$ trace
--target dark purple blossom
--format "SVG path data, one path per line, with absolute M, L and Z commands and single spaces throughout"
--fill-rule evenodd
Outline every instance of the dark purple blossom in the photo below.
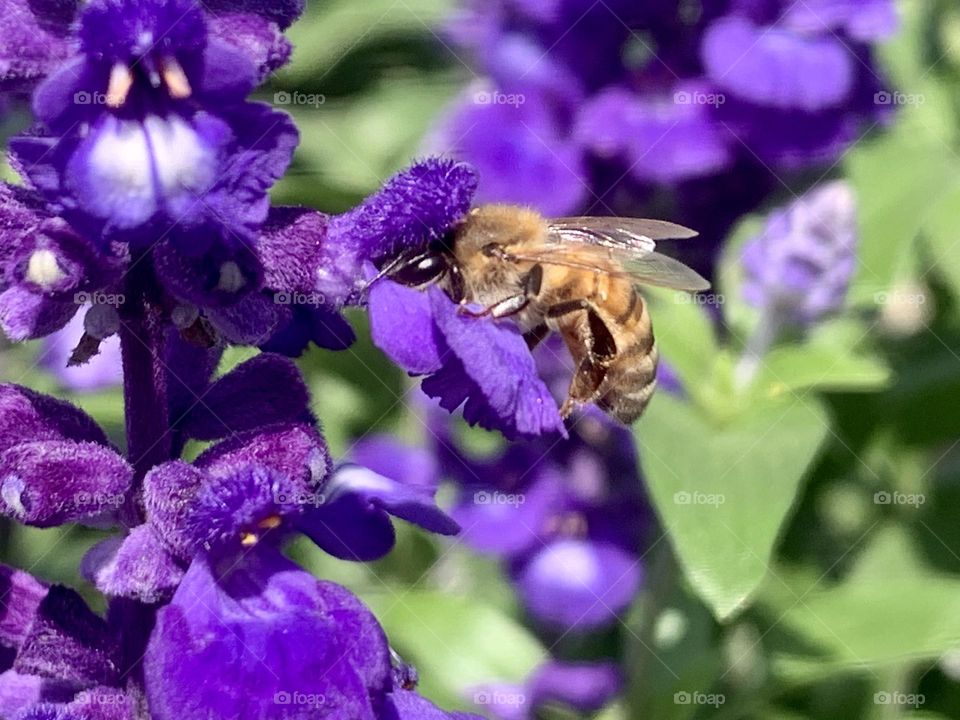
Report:
M 637 215 L 670 209 L 671 218 L 699 230 L 704 241 L 684 249 L 688 261 L 709 271 L 718 241 L 740 215 L 757 207 L 782 182 L 801 181 L 804 169 L 828 166 L 864 134 L 888 118 L 890 108 L 876 97 L 885 87 L 872 45 L 891 36 L 898 24 L 893 0 L 799 2 L 734 0 L 692 4 L 675 0 L 653 3 L 560 1 L 539 3 L 504 0 L 463 0 L 448 26 L 448 34 L 468 55 L 482 80 L 451 107 L 429 140 L 430 151 L 451 151 L 479 169 L 478 198 L 527 203 L 553 216 L 579 213 Z

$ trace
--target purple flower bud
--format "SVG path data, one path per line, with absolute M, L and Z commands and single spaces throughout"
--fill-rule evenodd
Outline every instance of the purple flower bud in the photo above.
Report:
M 850 187 L 842 182 L 832 182 L 812 191 L 788 207 L 774 212 L 770 217 L 762 234 L 749 242 L 744 248 L 742 258 L 745 275 L 743 293 L 748 302 L 766 312 L 775 314 L 783 322 L 806 325 L 840 309 L 856 266 L 856 246 L 857 238 L 855 198 Z

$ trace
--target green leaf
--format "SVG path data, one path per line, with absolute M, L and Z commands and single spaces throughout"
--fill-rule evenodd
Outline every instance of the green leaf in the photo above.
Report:
M 960 579 L 936 573 L 924 566 L 913 549 L 913 542 L 901 527 L 891 526 L 880 532 L 849 577 L 837 587 L 823 589 L 817 586 L 801 595 L 802 601 L 786 598 L 787 608 L 774 608 L 774 617 L 780 617 L 779 625 L 819 651 L 814 656 L 783 650 L 773 653 L 773 670 L 784 679 L 793 682 L 814 681 L 842 670 L 862 670 L 896 666 L 905 662 L 929 661 L 960 645 Z
M 761 395 L 772 397 L 805 388 L 839 391 L 873 391 L 883 389 L 891 380 L 891 370 L 877 357 L 858 351 L 857 345 L 862 343 L 870 332 L 861 322 L 848 319 L 839 319 L 817 327 L 806 343 L 782 345 L 775 348 L 765 356 L 759 368 L 754 387 Z
M 865 143 L 850 154 L 848 173 L 857 194 L 860 239 L 858 271 L 851 288 L 850 299 L 854 304 L 875 305 L 877 295 L 888 290 L 899 274 L 903 273 L 914 250 L 914 242 L 925 219 L 944 193 L 944 188 L 954 187 L 960 168 L 950 148 L 940 142 L 918 137 L 916 133 L 899 129 L 874 142 Z
M 364 599 L 384 626 L 392 644 L 404 659 L 417 667 L 422 680 L 422 689 L 425 694 L 446 707 L 470 708 L 465 699 L 471 688 L 493 681 L 520 682 L 548 655 L 541 644 L 516 620 L 483 602 L 479 597 L 460 597 L 435 591 L 402 590 L 397 593 L 366 595 Z
M 955 185 L 933 207 L 924 226 L 924 236 L 929 242 L 930 256 L 924 266 L 920 268 L 922 276 L 932 272 L 948 281 L 956 295 L 960 296 L 960 185 Z
M 636 431 L 648 487 L 687 578 L 719 620 L 727 619 L 745 607 L 767 571 L 774 544 L 799 491 L 801 481 L 829 429 L 823 410 L 816 401 L 790 398 L 758 405 L 726 421 L 705 415 L 702 411 L 662 392 L 655 398 Z

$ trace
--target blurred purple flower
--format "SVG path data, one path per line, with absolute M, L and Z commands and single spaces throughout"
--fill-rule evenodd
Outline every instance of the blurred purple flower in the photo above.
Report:
M 451 108 L 429 139 L 430 151 L 450 151 L 480 170 L 479 198 L 530 204 L 551 215 L 590 213 L 638 215 L 671 207 L 673 219 L 700 230 L 704 241 L 681 250 L 692 264 L 709 270 L 717 243 L 741 214 L 755 209 L 780 181 L 801 180 L 801 170 L 833 163 L 854 141 L 890 116 L 890 107 L 875 99 L 886 86 L 874 59 L 873 44 L 890 36 L 898 24 L 893 0 L 818 0 L 811 2 L 732 0 L 710 3 L 588 3 L 575 0 L 535 3 L 512 0 L 463 0 L 447 29 L 452 40 L 466 51 L 482 81 Z
M 122 370 L 119 338 L 115 335 L 109 337 L 99 345 L 99 353 L 84 364 L 72 366 L 68 364 L 79 338 L 83 335 L 84 325 L 82 316 L 77 315 L 63 328 L 44 339 L 41 352 L 41 365 L 55 376 L 61 386 L 74 392 L 88 392 L 118 386 L 122 381 Z

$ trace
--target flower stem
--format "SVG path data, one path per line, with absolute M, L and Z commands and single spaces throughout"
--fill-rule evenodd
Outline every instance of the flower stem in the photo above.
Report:
M 777 339 L 781 330 L 780 313 L 774 308 L 766 308 L 761 314 L 759 321 L 753 332 L 747 340 L 744 350 L 734 370 L 734 386 L 739 390 L 745 389 L 753 380 L 764 356 Z
M 172 441 L 169 424 L 167 374 L 163 359 L 164 340 L 166 324 L 160 303 L 158 287 L 149 258 L 140 256 L 133 259 L 132 268 L 126 280 L 126 301 L 122 307 L 120 335 L 124 382 L 124 393 L 127 447 L 127 455 L 136 472 L 135 489 L 141 481 L 151 467 L 171 459 Z

